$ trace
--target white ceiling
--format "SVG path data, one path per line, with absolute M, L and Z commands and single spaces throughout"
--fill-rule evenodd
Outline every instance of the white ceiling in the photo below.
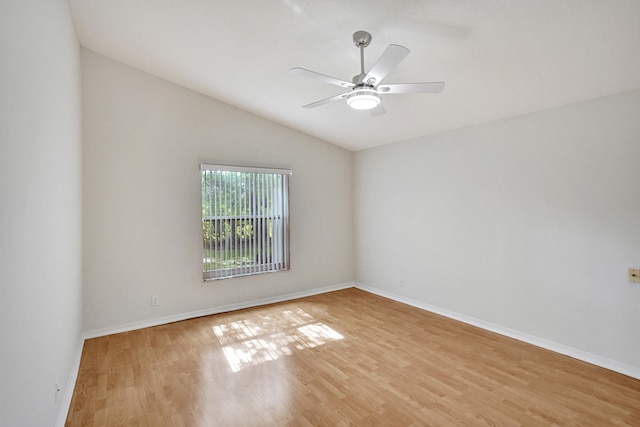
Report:
M 104 55 L 258 115 L 354 151 L 411 138 L 640 88 L 640 1 L 636 0 L 201 0 L 69 0 L 81 45 Z M 342 92 L 340 87 L 288 73 L 296 65 L 349 81 L 359 70 L 359 52 L 352 42 L 352 33 L 363 29 L 373 34 L 373 43 L 364 51 L 367 70 L 390 43 L 403 45 L 412 51 L 383 82 L 446 81 L 442 94 L 390 95 L 382 98 L 387 114 L 373 118 L 368 112 L 350 110 L 343 101 L 305 110 L 301 106 Z

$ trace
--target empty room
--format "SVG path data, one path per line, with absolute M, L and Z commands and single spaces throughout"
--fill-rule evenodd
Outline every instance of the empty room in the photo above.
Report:
M 640 3 L 635 0 L 326 1 L 116 0 L 5 0 L 0 13 L 0 346 L 0 427 L 89 426 L 640 426 Z

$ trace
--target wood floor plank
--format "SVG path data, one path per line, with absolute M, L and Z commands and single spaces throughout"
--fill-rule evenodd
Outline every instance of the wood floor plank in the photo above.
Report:
M 596 366 L 355 289 L 349 289 L 291 301 L 86 340 L 78 377 L 67 420 L 66 426 L 319 426 L 462 426 L 640 426 L 640 381 Z

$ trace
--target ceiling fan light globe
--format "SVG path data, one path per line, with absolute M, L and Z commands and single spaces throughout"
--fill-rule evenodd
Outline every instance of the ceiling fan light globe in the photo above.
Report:
M 381 102 L 381 98 L 379 94 L 373 89 L 358 89 L 360 90 L 355 90 L 347 96 L 346 101 L 347 105 L 352 108 L 358 110 L 369 110 L 374 108 L 378 106 Z

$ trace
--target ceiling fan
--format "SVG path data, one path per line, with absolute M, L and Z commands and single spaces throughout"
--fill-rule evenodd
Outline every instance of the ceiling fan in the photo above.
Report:
M 360 60 L 361 64 L 360 73 L 354 76 L 351 83 L 324 74 L 297 67 L 290 69 L 291 73 L 305 76 L 336 85 L 348 90 L 347 92 L 305 105 L 302 108 L 313 108 L 336 101 L 344 99 L 349 107 L 358 110 L 371 110 L 371 114 L 375 116 L 382 114 L 386 111 L 381 103 L 381 95 L 386 94 L 429 93 L 440 93 L 444 88 L 444 82 L 401 83 L 395 84 L 381 84 L 382 80 L 410 53 L 409 49 L 395 44 L 390 44 L 370 70 L 365 74 L 364 67 L 364 48 L 370 44 L 372 37 L 367 31 L 358 31 L 353 34 L 353 42 L 360 50 Z

